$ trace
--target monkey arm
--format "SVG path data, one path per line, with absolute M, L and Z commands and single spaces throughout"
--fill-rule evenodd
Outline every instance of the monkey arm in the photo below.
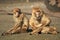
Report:
M 34 19 L 31 17 L 30 21 L 29 19 L 29 24 L 33 31 L 34 30 L 36 29 L 34 22 Z
M 36 26 L 36 27 L 40 27 L 44 24 L 39 24 L 37 25 Z
M 28 22 L 28 18 L 25 16 L 23 20 L 23 26 L 28 27 L 29 23 Z
M 37 25 L 35 26 L 38 27 L 42 27 L 43 26 L 44 27 L 50 23 L 50 21 L 48 20 L 46 21 L 44 21 Z
M 40 25 L 39 23 L 37 26 L 38 27 L 49 25 L 49 24 L 51 21 L 49 17 L 45 15 L 43 15 Z

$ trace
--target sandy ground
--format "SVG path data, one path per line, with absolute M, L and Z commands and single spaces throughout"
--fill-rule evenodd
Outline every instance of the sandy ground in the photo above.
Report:
M 52 35 L 52 34 L 40 34 L 39 35 L 37 34 L 37 35 L 29 35 L 29 33 L 20 33 L 21 34 L 7 35 L 7 36 L 1 36 L 1 33 L 6 31 L 6 30 L 10 29 L 14 24 L 13 18 L 12 15 L 6 15 L 7 13 L 13 12 L 11 11 L 13 8 L 18 7 L 18 8 L 21 8 L 23 12 L 27 12 L 30 13 L 31 12 L 31 7 L 32 7 L 32 5 L 35 5 L 34 3 L 33 4 L 30 3 L 30 4 L 27 3 L 27 5 L 21 4 L 19 2 L 18 4 L 0 4 L 0 9 L 1 11 L 0 11 L 0 40 L 60 40 L 60 33 L 57 34 L 57 35 Z M 51 16 L 49 15 L 50 18 L 51 20 L 51 24 L 50 25 L 55 26 L 57 28 L 57 31 L 59 31 L 60 32 L 60 17 Z M 28 15 L 28 18 L 30 18 L 30 15 Z M 27 6 L 28 5 L 28 7 Z M 2 9 L 2 10 L 1 9 Z
M 60 33 L 57 34 L 58 35 L 46 34 L 41 34 L 37 35 L 39 34 L 35 35 L 29 35 L 29 33 L 23 33 L 11 35 L 3 36 L 1 36 L 1 33 L 4 32 L 12 27 L 14 23 L 12 16 L 13 15 L 0 15 L 0 40 L 60 40 Z M 58 32 L 59 31 L 60 32 L 60 19 L 55 17 L 50 17 L 52 21 L 50 25 L 56 26 Z M 29 16 L 29 15 L 28 14 L 28 16 Z

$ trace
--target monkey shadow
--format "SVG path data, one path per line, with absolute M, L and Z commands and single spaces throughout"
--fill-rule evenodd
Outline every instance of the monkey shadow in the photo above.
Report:
M 32 29 L 28 29 L 27 32 L 32 32 L 33 30 Z M 41 32 L 38 32 L 38 34 L 41 34 Z
M 27 29 L 27 32 L 32 32 L 32 29 Z

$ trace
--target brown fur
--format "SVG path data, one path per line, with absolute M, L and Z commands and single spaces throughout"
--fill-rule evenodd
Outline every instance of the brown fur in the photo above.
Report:
M 3 35 L 7 34 L 11 34 L 21 32 L 26 32 L 26 31 L 28 27 L 28 18 L 24 15 L 26 14 L 21 13 L 21 9 L 17 8 L 13 9 L 13 16 L 15 23 L 15 24 L 12 28 L 7 31 L 8 32 L 3 33 Z
M 47 34 L 48 33 L 53 34 L 57 34 L 57 33 L 56 29 L 57 31 L 56 27 L 51 26 L 49 27 L 43 27 L 41 33 L 46 33 Z
M 42 27 L 47 26 L 50 22 L 50 20 L 48 16 L 44 14 L 44 12 L 38 7 L 33 7 L 32 10 L 32 15 L 29 21 L 30 27 L 31 27 L 33 31 L 32 30 L 31 34 L 38 33 L 41 29 Z M 39 17 L 36 16 L 37 14 L 38 16 Z

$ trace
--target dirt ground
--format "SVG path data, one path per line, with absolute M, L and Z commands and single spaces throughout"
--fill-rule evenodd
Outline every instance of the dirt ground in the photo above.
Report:
M 14 23 L 12 16 L 13 15 L 0 15 L 0 40 L 60 40 L 60 33 L 57 34 L 58 35 L 46 34 L 41 34 L 37 35 L 39 34 L 35 35 L 29 35 L 29 33 L 23 33 L 11 35 L 3 36 L 1 36 L 1 33 L 4 32 L 12 27 Z M 60 32 L 60 19 L 55 17 L 50 17 L 52 21 L 51 25 L 56 26 L 58 32 L 59 31 Z
M 21 34 L 7 35 L 7 36 L 1 36 L 1 33 L 5 32 L 6 30 L 10 29 L 11 27 L 13 27 L 14 23 L 12 15 L 7 15 L 7 13 L 11 12 L 12 9 L 16 7 L 21 8 L 23 12 L 29 12 L 30 13 L 31 11 L 32 4 L 31 3 L 26 5 L 18 3 L 18 4 L 0 4 L 0 9 L 1 11 L 0 11 L 0 40 L 60 40 L 60 33 L 57 34 L 57 35 L 52 35 L 52 34 L 40 34 L 39 35 L 37 34 L 37 35 L 29 35 L 29 33 L 20 33 Z M 59 31 L 60 32 L 60 17 L 51 16 L 49 15 L 50 18 L 51 20 L 51 24 L 50 25 L 55 26 L 57 28 L 57 31 Z M 28 15 L 28 18 L 30 18 L 30 15 Z M 33 3 L 33 5 L 36 5 Z M 28 5 L 28 7 L 27 6 Z M 29 8 L 28 7 L 29 7 Z M 1 9 L 2 9 L 2 10 Z

